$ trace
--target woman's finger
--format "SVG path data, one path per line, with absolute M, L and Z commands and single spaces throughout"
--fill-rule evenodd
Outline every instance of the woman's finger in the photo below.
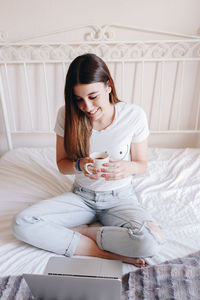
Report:
M 92 175 L 88 173 L 86 173 L 85 176 L 90 178 L 91 179 L 97 179 L 98 178 L 98 174 L 94 174 Z
M 103 168 L 99 170 L 101 170 L 101 172 L 106 173 L 113 173 L 114 171 L 113 167 L 112 169 L 110 168 Z
M 103 167 L 112 168 L 113 169 L 118 167 L 118 164 L 116 163 L 105 163 L 101 166 Z

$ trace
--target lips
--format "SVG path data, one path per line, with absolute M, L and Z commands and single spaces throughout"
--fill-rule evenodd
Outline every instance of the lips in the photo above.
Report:
M 95 115 L 99 109 L 99 108 L 90 112 L 87 112 L 88 116 L 92 116 L 91 117 Z

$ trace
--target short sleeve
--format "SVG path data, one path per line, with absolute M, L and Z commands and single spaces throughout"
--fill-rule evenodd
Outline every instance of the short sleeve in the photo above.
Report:
M 54 130 L 57 135 L 64 137 L 64 133 L 65 117 L 65 106 L 62 106 L 58 111 L 56 122 Z
M 135 127 L 134 133 L 132 141 L 134 143 L 139 143 L 145 140 L 149 135 L 149 130 L 148 123 L 147 119 L 146 114 L 142 108 L 138 106 L 137 107 L 137 115 Z

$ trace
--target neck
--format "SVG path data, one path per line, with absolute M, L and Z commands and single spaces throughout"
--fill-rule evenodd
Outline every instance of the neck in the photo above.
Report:
M 101 130 L 105 129 L 113 122 L 115 115 L 115 107 L 112 103 L 106 114 L 104 114 L 104 116 L 98 120 L 94 121 L 92 125 L 93 125 L 93 129 L 97 130 Z

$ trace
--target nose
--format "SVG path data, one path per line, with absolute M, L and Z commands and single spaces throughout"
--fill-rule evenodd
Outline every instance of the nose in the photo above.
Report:
M 92 107 L 92 103 L 87 99 L 84 99 L 83 102 L 83 106 L 85 111 L 89 112 L 90 111 Z

